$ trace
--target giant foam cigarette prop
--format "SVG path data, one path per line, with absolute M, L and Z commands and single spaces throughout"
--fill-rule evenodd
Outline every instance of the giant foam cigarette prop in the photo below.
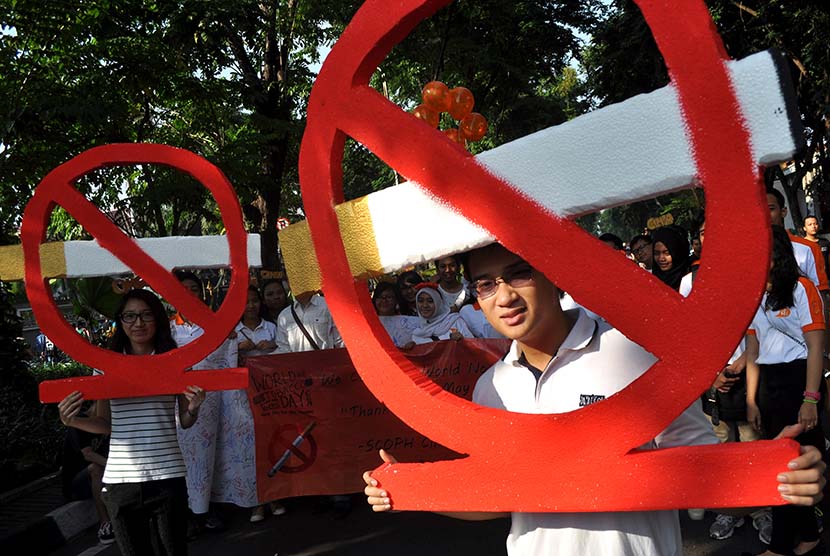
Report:
M 247 387 L 247 368 L 206 370 L 190 373 L 185 371 L 206 356 L 224 341 L 237 323 L 247 297 L 249 262 L 259 262 L 258 242 L 244 231 L 238 199 L 229 181 L 213 164 L 191 152 L 163 145 L 145 144 L 113 144 L 90 149 L 54 169 L 42 180 L 25 209 L 21 231 L 25 286 L 37 322 L 48 337 L 72 358 L 102 371 L 103 375 L 41 382 L 39 389 L 41 402 L 57 402 L 76 389 L 87 399 L 118 398 L 180 393 L 189 385 L 197 385 L 207 390 L 238 389 Z M 138 356 L 118 353 L 95 346 L 80 338 L 55 305 L 48 283 L 50 275 L 83 276 L 124 272 L 128 267 L 191 320 L 204 329 L 204 334 L 187 345 L 164 353 Z M 227 234 L 225 238 L 168 238 L 136 240 L 127 236 L 75 188 L 75 182 L 87 173 L 107 165 L 160 164 L 188 173 L 208 189 L 216 199 Z M 215 313 L 182 286 L 170 271 L 171 267 L 199 267 L 230 266 L 232 270 L 229 288 L 221 307 Z M 61 245 L 45 244 L 46 228 L 55 205 L 61 205 L 95 238 L 95 242 L 68 242 Z M 254 246 L 252 257 L 248 256 L 248 245 Z
M 694 182 L 696 170 L 675 85 L 668 86 L 586 114 L 564 124 L 545 129 L 478 155 L 475 160 L 495 175 L 512 184 L 549 211 L 563 217 L 571 217 L 675 191 Z M 427 192 L 413 180 L 336 206 L 341 233 L 354 277 L 366 277 L 395 271 L 407 266 L 491 243 L 494 237 Z M 753 160 L 757 165 L 767 165 L 790 158 L 800 140 L 792 126 L 784 89 L 777 78 L 782 60 L 768 51 L 726 64 L 749 133 Z M 297 223 L 279 232 L 288 279 L 295 294 L 320 289 L 320 275 L 306 222 Z
M 300 153 L 300 184 L 326 299 L 357 370 L 373 394 L 408 425 L 437 442 L 468 457 L 448 462 L 383 464 L 372 474 L 397 508 L 448 511 L 605 511 L 782 504 L 775 478 L 799 452 L 792 440 L 638 450 L 662 431 L 709 387 L 747 328 L 764 290 L 770 255 L 769 215 L 759 166 L 787 158 L 800 139 L 795 103 L 787 98 L 785 74 L 767 53 L 736 63 L 729 62 L 703 0 L 637 0 L 670 72 L 671 88 L 609 108 L 533 136 L 487 156 L 474 158 L 443 134 L 399 109 L 368 85 L 380 61 L 419 23 L 450 0 L 367 0 L 326 58 L 309 99 L 307 124 Z M 378 271 L 435 254 L 497 239 L 657 358 L 657 362 L 626 388 L 598 403 L 565 414 L 533 415 L 482 407 L 458 398 L 427 379 L 397 351 L 378 319 L 363 281 L 348 276 L 365 273 L 347 257 L 352 243 L 367 236 L 377 246 Z M 707 201 L 707 241 L 692 293 L 687 299 L 562 217 L 675 189 L 694 180 L 704 188 Z M 347 135 L 356 140 L 419 187 L 487 233 L 457 239 L 465 227 L 445 215 L 437 222 L 432 204 L 421 221 L 403 221 L 420 203 L 386 203 L 387 221 L 367 199 L 351 205 L 379 220 L 352 226 L 367 233 L 338 239 L 343 232 L 342 158 Z M 410 245 L 388 257 L 386 246 L 431 230 L 438 230 L 434 245 Z M 733 234 L 734 215 L 741 214 L 742 234 Z
M 50 242 L 39 246 L 44 278 L 80 278 L 131 273 L 133 269 L 104 248 L 96 240 L 84 241 Z M 226 236 L 173 236 L 157 238 L 140 238 L 135 240 L 136 244 L 162 267 L 168 270 L 179 268 L 219 268 L 229 266 L 229 244 Z M 0 280 L 7 281 L 24 280 L 24 265 L 22 245 L 0 246 Z M 261 267 L 260 238 L 258 234 L 248 234 L 247 241 L 248 263 L 249 267 Z

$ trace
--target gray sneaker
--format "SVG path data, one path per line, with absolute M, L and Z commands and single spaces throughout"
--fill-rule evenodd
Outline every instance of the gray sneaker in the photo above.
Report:
M 104 545 L 108 545 L 114 543 L 115 539 L 111 524 L 112 523 L 108 521 L 102 523 L 99 528 L 97 534 L 100 543 Z
M 767 510 L 753 517 L 753 527 L 759 532 L 759 540 L 763 543 L 768 545 L 771 541 L 772 529 L 773 525 L 770 511 Z
M 721 540 L 726 539 L 732 536 L 736 528 L 743 526 L 745 522 L 743 517 L 734 516 L 723 514 L 717 514 L 714 522 L 711 526 L 709 530 L 710 537 L 714 539 Z

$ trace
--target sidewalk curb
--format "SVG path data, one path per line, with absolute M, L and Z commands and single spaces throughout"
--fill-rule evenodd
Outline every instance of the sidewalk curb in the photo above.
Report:
M 68 503 L 43 516 L 12 531 L 6 536 L 0 540 L 0 552 L 7 554 L 42 554 L 56 549 L 62 546 L 70 539 L 98 523 L 98 519 L 93 500 L 81 500 Z

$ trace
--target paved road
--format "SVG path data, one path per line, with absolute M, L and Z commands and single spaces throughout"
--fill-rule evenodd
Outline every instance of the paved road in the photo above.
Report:
M 337 519 L 330 513 L 315 515 L 313 499 L 295 499 L 287 502 L 288 514 L 278 517 L 269 517 L 263 522 L 252 524 L 247 521 L 248 513 L 232 506 L 220 506 L 221 516 L 227 520 L 228 529 L 220 533 L 204 532 L 190 544 L 190 556 L 226 555 L 277 556 L 412 556 L 505 555 L 504 542 L 508 527 L 507 520 L 474 523 L 458 521 L 427 513 L 373 514 L 356 496 L 354 510 L 344 519 Z M 745 551 L 758 554 L 763 549 L 750 523 L 739 529 L 731 539 L 721 541 L 709 540 L 707 530 L 714 517 L 708 512 L 704 521 L 695 522 L 688 519 L 685 512 L 681 512 L 681 523 L 684 535 L 684 554 L 694 556 L 736 556 Z M 98 546 L 94 531 L 90 531 L 52 555 L 56 556 L 120 556 L 117 546 L 104 547 Z

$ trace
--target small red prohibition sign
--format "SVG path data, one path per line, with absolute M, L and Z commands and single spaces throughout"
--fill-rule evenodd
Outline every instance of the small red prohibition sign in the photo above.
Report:
M 276 462 L 288 449 L 292 455 L 278 471 L 285 473 L 298 473 L 310 468 L 316 460 L 318 448 L 315 437 L 310 432 L 305 435 L 302 443 L 298 446 L 292 445 L 295 439 L 302 431 L 302 427 L 297 425 L 283 424 L 276 431 L 269 445 L 269 461 Z
M 355 365 L 370 390 L 408 425 L 435 441 L 470 457 L 445 463 L 383 465 L 374 474 L 399 509 L 523 511 L 599 511 L 781 504 L 774 477 L 798 451 L 791 441 L 732 444 L 639 452 L 635 449 L 651 441 L 707 388 L 736 346 L 753 315 L 765 281 L 769 249 L 766 207 L 761 183 L 725 65 L 727 58 L 702 0 L 637 0 L 668 66 L 688 130 L 691 148 L 707 198 L 707 249 L 692 295 L 686 299 L 596 241 L 572 222 L 553 215 L 506 182 L 494 176 L 442 134 L 400 110 L 367 84 L 372 74 L 388 52 L 418 24 L 450 0 L 369 0 L 362 6 L 326 60 L 311 95 L 300 160 L 302 194 L 328 302 Z M 376 317 L 364 284 L 342 279 L 352 274 L 341 242 L 330 240 L 340 234 L 333 206 L 343 201 L 341 164 L 346 135 L 355 139 L 397 170 L 491 234 L 659 359 L 646 373 L 615 396 L 575 412 L 552 415 L 526 415 L 479 407 L 425 384 L 417 369 L 397 352 Z M 726 233 L 731 215 L 740 211 L 745 228 L 740 238 Z M 551 176 L 551 188 L 570 186 L 558 176 Z M 487 488 L 469 477 L 487 477 Z
M 86 377 L 69 381 L 49 381 L 41 384 L 41 402 L 57 402 L 74 389 L 79 389 L 89 399 L 181 392 L 184 385 L 184 370 L 203 358 L 224 340 L 235 325 L 244 307 L 247 288 L 247 237 L 241 218 L 241 210 L 234 190 L 220 170 L 206 160 L 188 151 L 164 145 L 148 144 L 112 144 L 88 150 L 51 171 L 38 186 L 24 213 L 21 234 L 25 265 L 25 285 L 37 322 L 54 343 L 74 359 L 105 372 L 105 377 Z M 102 167 L 128 164 L 161 164 L 186 172 L 207 187 L 216 198 L 227 233 L 230 250 L 230 265 L 234 270 L 228 293 L 220 309 L 215 313 L 182 287 L 169 270 L 162 267 L 116 226 L 94 205 L 75 189 L 74 184 L 83 175 Z M 205 330 L 204 335 L 185 346 L 160 355 L 128 356 L 112 352 L 78 339 L 73 327 L 67 323 L 55 305 L 47 280 L 43 277 L 39 248 L 44 241 L 49 218 L 56 205 L 62 206 L 106 249 L 131 268 L 165 298 Z M 227 386 L 244 387 L 248 378 L 237 371 L 210 371 L 199 375 L 199 383 L 208 390 Z

